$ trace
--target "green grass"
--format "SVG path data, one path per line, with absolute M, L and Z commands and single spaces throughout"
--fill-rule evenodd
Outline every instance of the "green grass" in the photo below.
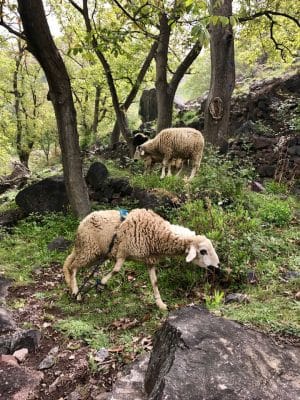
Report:
M 47 245 L 54 239 L 59 236 L 63 236 L 68 239 L 73 239 L 75 230 L 78 224 L 77 220 L 69 215 L 51 213 L 44 216 L 32 215 L 22 221 L 13 229 L 8 232 L 4 230 L 1 231 L 0 258 L 0 271 L 4 273 L 18 282 L 23 284 L 31 280 L 32 271 L 38 268 L 46 266 L 51 262 L 57 261 L 62 262 L 65 257 L 65 253 L 60 253 L 55 251 L 51 252 L 47 249 Z

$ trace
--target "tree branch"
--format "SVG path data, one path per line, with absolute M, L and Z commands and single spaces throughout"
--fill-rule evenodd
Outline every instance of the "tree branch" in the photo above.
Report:
M 197 58 L 200 53 L 202 49 L 202 44 L 198 41 L 197 41 L 181 63 L 176 70 L 170 82 L 169 86 L 171 90 L 175 90 L 175 92 L 180 81 L 186 72 L 188 68 L 192 65 L 193 61 Z
M 280 12 L 269 10 L 265 10 L 246 17 L 237 18 L 239 19 L 237 20 L 241 23 L 245 22 L 258 18 L 262 16 L 267 16 L 268 18 L 273 15 L 277 16 L 281 16 L 289 19 L 296 23 L 298 27 L 300 27 L 300 23 L 298 19 L 288 14 Z
M 78 11 L 83 15 L 84 14 L 83 10 L 76 2 L 72 0 L 68 0 L 71 5 Z

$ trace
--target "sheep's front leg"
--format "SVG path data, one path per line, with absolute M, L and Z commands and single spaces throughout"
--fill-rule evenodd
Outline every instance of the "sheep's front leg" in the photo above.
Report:
M 149 275 L 153 290 L 156 303 L 159 309 L 163 310 L 167 310 L 167 305 L 162 301 L 158 288 L 157 280 L 156 271 L 155 267 L 150 267 L 148 271 L 149 271 Z
M 163 160 L 162 165 L 162 170 L 161 174 L 160 179 L 163 179 L 165 177 L 166 173 L 165 172 L 166 168 L 166 164 Z
M 118 258 L 120 259 L 117 259 L 116 263 L 112 271 L 102 278 L 101 283 L 102 285 L 106 285 L 108 281 L 112 276 L 113 275 L 119 272 L 122 266 L 125 261 L 126 260 L 122 258 Z

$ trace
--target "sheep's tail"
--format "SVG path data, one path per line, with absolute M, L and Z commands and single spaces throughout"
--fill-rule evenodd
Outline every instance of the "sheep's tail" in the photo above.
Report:
M 66 259 L 63 266 L 63 269 L 65 280 L 68 286 L 69 286 L 70 288 L 71 284 L 70 267 L 73 262 L 75 258 L 75 251 L 73 250 L 72 252 Z

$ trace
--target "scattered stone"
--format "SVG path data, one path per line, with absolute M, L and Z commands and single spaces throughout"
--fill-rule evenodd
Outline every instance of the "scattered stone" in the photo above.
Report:
M 291 280 L 300 278 L 300 272 L 298 271 L 287 271 L 283 276 L 283 277 L 286 281 L 290 281 Z
M 49 391 L 49 393 L 51 393 L 55 391 L 59 385 L 61 381 L 61 377 L 59 376 L 54 380 L 55 381 L 51 383 L 53 384 L 50 384 L 48 389 Z
M 266 190 L 264 186 L 260 183 L 256 181 L 252 181 L 251 184 L 251 190 L 255 192 L 265 192 Z
M 58 237 L 49 243 L 47 247 L 49 251 L 55 251 L 63 252 L 67 250 L 70 246 L 72 243 L 72 241 L 68 240 L 63 237 Z
M 126 368 L 120 374 L 112 389 L 112 393 L 108 394 L 107 400 L 146 400 L 147 398 L 145 394 L 144 387 L 144 379 L 148 364 L 149 360 L 149 356 L 147 355 L 142 357 Z M 179 399 L 174 397 L 172 400 Z M 103 400 L 106 400 L 105 396 Z M 188 396 L 187 399 L 191 399 Z M 98 400 L 102 400 L 101 398 Z
M 55 357 L 51 355 L 48 355 L 41 361 L 38 367 L 39 370 L 49 369 L 55 365 Z
M 95 397 L 95 400 L 108 400 L 110 395 L 110 393 L 106 392 L 99 394 Z M 136 398 L 133 399 L 136 400 Z
M 101 349 L 97 351 L 94 357 L 94 360 L 100 363 L 101 363 L 106 359 L 109 357 L 109 353 L 107 349 L 105 348 L 101 348 Z
M 78 391 L 74 391 L 68 395 L 67 400 L 81 400 L 82 398 L 80 394 L 81 393 L 76 392 Z
M 300 291 L 298 291 L 295 295 L 295 299 L 298 301 L 300 301 Z
M 226 294 L 225 300 L 225 304 L 236 302 L 237 303 L 249 303 L 250 301 L 249 296 L 245 294 L 239 293 L 231 293 L 227 295 Z
M 57 346 L 53 347 L 49 352 L 49 355 L 53 355 L 53 356 L 58 354 L 59 350 L 59 346 Z
M 13 356 L 16 357 L 16 358 L 20 363 L 23 362 L 26 358 L 28 354 L 28 349 L 26 348 L 21 348 L 23 349 L 18 350 L 13 353 Z
M 145 378 L 145 388 L 148 400 L 177 399 L 188 399 L 192 400 L 201 399 L 243 400 L 256 399 L 272 400 L 276 399 L 287 400 L 299 398 L 300 394 L 299 378 L 300 362 L 300 348 L 285 345 L 278 346 L 266 335 L 246 328 L 235 322 L 215 316 L 196 306 L 183 308 L 171 314 L 160 330 L 155 335 L 153 348 Z

